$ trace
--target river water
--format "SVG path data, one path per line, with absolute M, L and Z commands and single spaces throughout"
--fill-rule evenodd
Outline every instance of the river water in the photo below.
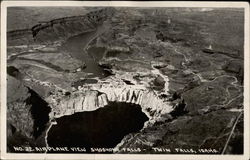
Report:
M 102 57 L 105 51 L 105 48 L 103 47 L 93 47 L 89 49 L 87 49 L 88 44 L 96 37 L 96 32 L 98 31 L 92 31 L 84 33 L 72 37 L 70 38 L 62 45 L 61 50 L 71 55 L 72 57 L 82 61 L 86 64 L 86 68 L 83 71 L 87 73 L 92 74 L 87 78 L 96 78 L 94 77 L 103 78 L 109 75 L 108 74 L 107 71 L 106 71 L 98 65 L 98 62 Z

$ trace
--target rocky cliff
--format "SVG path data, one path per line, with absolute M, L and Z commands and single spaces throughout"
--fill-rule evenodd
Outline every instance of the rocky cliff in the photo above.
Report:
M 156 95 L 153 90 L 149 90 L 142 86 L 132 86 L 126 85 L 115 87 L 111 85 L 104 85 L 100 87 L 93 87 L 92 90 L 78 91 L 71 94 L 62 96 L 63 97 L 53 96 L 49 97 L 48 100 L 52 106 L 52 117 L 57 118 L 66 115 L 70 115 L 76 112 L 92 111 L 105 106 L 110 102 L 123 102 L 137 104 L 141 106 L 142 110 L 149 118 L 156 119 L 161 118 L 162 115 L 169 113 L 174 109 L 165 98 L 165 100 L 160 98 Z
M 90 30 L 95 30 L 96 26 L 104 21 L 113 11 L 113 9 L 109 8 L 104 8 L 98 10 L 92 11 L 86 14 L 81 16 L 77 16 L 67 17 L 56 19 L 47 22 L 43 22 L 36 25 L 29 29 L 16 30 L 7 32 L 7 44 L 10 45 L 19 45 L 37 43 L 41 44 L 46 42 L 46 43 L 71 37 L 72 36 L 85 32 L 92 31 Z

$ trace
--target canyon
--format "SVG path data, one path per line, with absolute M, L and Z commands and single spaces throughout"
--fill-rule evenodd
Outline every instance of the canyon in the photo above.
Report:
M 152 148 L 170 148 L 176 154 L 175 148 L 191 148 L 195 150 L 212 148 L 219 151 L 213 154 L 243 154 L 243 93 L 244 75 L 243 42 L 242 38 L 244 27 L 242 10 L 230 10 L 216 9 L 207 11 L 164 8 L 154 9 L 144 8 L 100 7 L 95 9 L 86 7 L 86 14 L 47 20 L 39 23 L 30 28 L 7 31 L 7 118 L 7 144 L 9 152 L 14 152 L 13 146 L 49 147 L 54 146 L 71 146 L 75 144 L 81 147 L 87 147 L 89 152 L 91 147 L 112 147 L 114 151 L 106 153 L 129 153 L 125 148 L 141 148 L 144 150 L 132 153 L 159 153 Z M 223 26 L 231 26 L 221 32 L 217 31 Z M 71 144 L 69 136 L 76 136 Z M 123 129 L 117 122 L 123 124 L 127 130 Z M 114 133 L 110 133 L 111 128 L 114 123 Z M 10 21 L 15 21 L 15 17 L 8 17 Z M 218 20 L 218 15 L 223 18 Z M 111 143 L 112 136 L 115 140 Z

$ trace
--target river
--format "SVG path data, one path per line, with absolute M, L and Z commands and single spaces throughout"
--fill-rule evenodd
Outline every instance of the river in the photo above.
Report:
M 86 48 L 90 42 L 94 39 L 95 36 L 97 31 L 90 31 L 92 32 L 88 32 L 77 35 L 70 38 L 63 44 L 61 50 L 62 50 L 70 55 L 74 58 L 78 59 L 82 61 L 86 64 L 86 67 L 83 71 L 92 75 L 88 77 L 90 78 L 97 77 L 102 78 L 106 76 L 107 76 L 105 71 L 98 65 L 98 58 L 104 53 L 105 49 L 106 48 L 100 48 L 92 49 L 92 52 L 89 52 Z M 93 52 L 93 50 L 95 51 L 97 52 Z

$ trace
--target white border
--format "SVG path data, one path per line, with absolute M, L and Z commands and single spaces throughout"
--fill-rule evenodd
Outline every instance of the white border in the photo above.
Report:
M 250 148 L 249 143 L 249 102 L 249 85 L 250 81 L 249 72 L 249 62 L 250 58 L 249 53 L 249 4 L 246 2 L 198 2 L 192 1 L 188 2 L 178 1 L 165 2 L 161 1 L 140 2 L 132 1 L 108 1 L 104 2 L 88 1 L 83 2 L 81 1 L 5 1 L 1 3 L 1 131 L 1 155 L 0 159 L 70 159 L 114 159 L 118 159 L 125 160 L 129 159 L 138 160 L 144 159 L 153 160 L 161 160 L 171 158 L 171 160 L 188 159 L 196 159 L 198 158 L 204 160 L 219 160 L 223 159 L 230 160 L 245 160 L 249 159 Z M 187 155 L 185 154 L 177 155 L 155 154 L 157 155 L 149 154 L 144 154 L 146 155 L 138 154 L 80 154 L 22 154 L 6 153 L 6 92 L 6 25 L 7 19 L 6 21 L 7 7 L 10 6 L 108 6 L 131 7 L 209 7 L 218 8 L 216 7 L 225 8 L 245 8 L 245 23 L 244 62 L 244 155 Z

